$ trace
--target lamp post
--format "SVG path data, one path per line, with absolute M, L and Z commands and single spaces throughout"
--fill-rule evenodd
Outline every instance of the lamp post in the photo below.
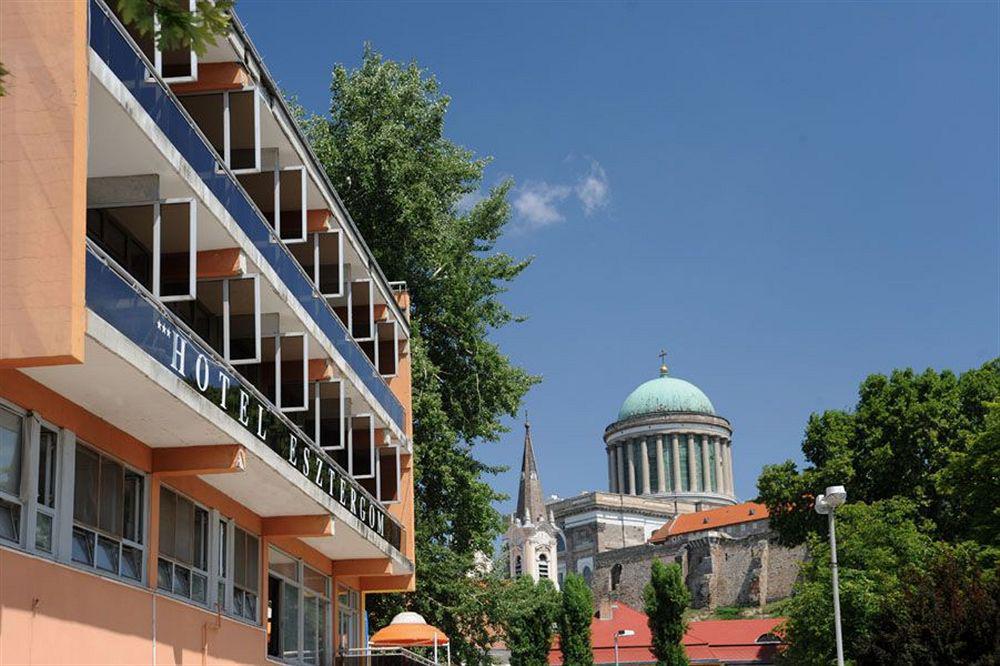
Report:
M 614 635 L 614 646 L 615 666 L 619 666 L 619 638 L 633 636 L 635 635 L 635 631 L 628 629 L 620 629 Z
M 844 666 L 844 662 L 839 595 L 839 582 L 835 528 L 835 509 L 846 502 L 847 494 L 845 488 L 839 485 L 827 487 L 825 494 L 821 494 L 816 498 L 815 509 L 819 514 L 828 516 L 829 534 L 831 553 L 832 580 L 834 609 L 835 633 L 838 666 Z

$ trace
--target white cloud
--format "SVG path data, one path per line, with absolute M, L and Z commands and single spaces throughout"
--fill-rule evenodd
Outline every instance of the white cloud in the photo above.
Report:
M 543 182 L 527 184 L 517 190 L 513 203 L 514 209 L 526 228 L 538 229 L 566 219 L 558 207 L 573 191 L 569 186 L 561 185 L 553 185 Z
M 610 185 L 605 170 L 597 161 L 592 161 L 590 171 L 579 180 L 575 188 L 575 192 L 583 207 L 585 215 L 590 215 L 598 209 L 606 206 L 610 199 Z

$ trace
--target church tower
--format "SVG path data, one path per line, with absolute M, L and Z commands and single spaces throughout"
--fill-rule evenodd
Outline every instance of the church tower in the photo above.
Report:
M 511 577 L 530 575 L 536 582 L 542 578 L 549 578 L 558 587 L 557 543 L 560 533 L 546 510 L 531 439 L 530 424 L 526 420 L 524 446 L 516 511 L 512 517 L 506 536 L 509 554 L 509 572 Z

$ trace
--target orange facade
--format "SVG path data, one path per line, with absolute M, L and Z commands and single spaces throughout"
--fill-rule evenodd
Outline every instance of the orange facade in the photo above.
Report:
M 363 646 L 365 594 L 415 589 L 413 454 L 407 293 L 384 280 L 332 189 L 309 174 L 320 172 L 280 108 L 261 103 L 263 92 L 274 87 L 251 60 L 242 29 L 207 55 L 160 53 L 152 40 L 128 31 L 106 0 L 0 3 L 0 30 L 7 91 L 0 104 L 0 664 L 334 664 L 339 649 Z M 192 124 L 189 141 L 178 140 L 178 121 Z M 226 137 L 216 133 L 224 107 Z M 254 240 L 270 236 L 266 253 Z

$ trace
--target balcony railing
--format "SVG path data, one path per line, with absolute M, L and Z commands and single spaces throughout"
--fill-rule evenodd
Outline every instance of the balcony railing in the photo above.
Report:
M 159 302 L 140 284 L 89 240 L 86 264 L 86 306 L 161 364 L 218 406 L 241 427 L 278 454 L 296 470 L 396 549 L 400 548 L 403 528 L 367 490 L 351 477 L 284 414 L 174 314 Z
M 446 663 L 429 659 L 404 648 L 394 647 L 382 648 L 371 647 L 351 649 L 345 654 L 338 655 L 335 666 L 433 666 Z
M 103 0 L 90 0 L 90 46 L 124 85 L 230 214 L 244 233 L 315 323 L 319 327 L 400 429 L 405 428 L 403 407 L 359 345 L 355 341 L 287 248 L 254 205 L 246 192 L 163 80 L 156 74 L 155 69 L 110 11 Z

